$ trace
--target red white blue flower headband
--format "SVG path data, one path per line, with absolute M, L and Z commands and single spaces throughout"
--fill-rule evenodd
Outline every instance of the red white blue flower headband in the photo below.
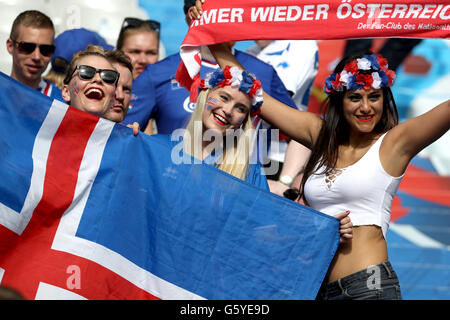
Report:
M 361 58 L 356 59 L 351 61 L 345 65 L 343 70 L 339 73 L 332 73 L 325 81 L 324 91 L 328 95 L 332 93 L 344 91 L 344 86 L 348 90 L 355 90 L 363 88 L 363 89 L 368 90 L 371 88 L 378 89 L 382 87 L 388 87 L 392 85 L 395 79 L 395 71 L 388 69 L 388 64 L 386 59 L 380 54 L 372 54 L 370 55 L 365 55 Z
M 201 80 L 199 86 L 201 90 L 227 86 L 237 87 L 251 98 L 252 104 L 251 112 L 253 113 L 257 111 L 263 102 L 263 92 L 261 82 L 255 78 L 252 74 L 235 66 L 231 67 L 227 65 L 222 72 L 220 68 L 215 71 L 208 73 L 205 79 Z

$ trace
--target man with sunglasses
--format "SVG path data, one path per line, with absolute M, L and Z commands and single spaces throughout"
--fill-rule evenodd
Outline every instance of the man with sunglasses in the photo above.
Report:
M 53 84 L 42 79 L 42 75 L 49 63 L 52 55 L 55 49 L 54 42 L 54 37 L 55 33 L 53 24 L 50 18 L 41 12 L 33 10 L 23 12 L 17 16 L 13 23 L 10 36 L 6 43 L 8 52 L 12 55 L 12 67 L 10 76 L 15 79 L 30 87 L 38 90 L 42 93 L 56 99 L 62 100 L 61 91 Z
M 129 17 L 124 19 L 119 35 L 116 46 L 116 49 L 124 52 L 131 60 L 133 67 L 133 79 L 136 79 L 144 70 L 148 64 L 152 64 L 158 61 L 159 51 L 160 22 L 153 20 L 142 20 L 137 18 Z

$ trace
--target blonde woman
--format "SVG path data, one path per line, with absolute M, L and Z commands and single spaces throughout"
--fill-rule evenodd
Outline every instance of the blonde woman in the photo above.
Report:
M 207 75 L 205 79 L 201 81 L 200 90 L 195 109 L 186 128 L 177 130 L 171 135 L 172 142 L 178 142 L 176 147 L 172 151 L 172 158 L 175 162 L 194 163 L 204 163 L 213 165 L 225 172 L 268 191 L 268 185 L 262 166 L 251 158 L 252 144 L 254 133 L 252 128 L 250 114 L 258 109 L 262 102 L 262 96 L 261 83 L 252 75 L 236 67 L 225 67 L 223 71 L 219 69 Z

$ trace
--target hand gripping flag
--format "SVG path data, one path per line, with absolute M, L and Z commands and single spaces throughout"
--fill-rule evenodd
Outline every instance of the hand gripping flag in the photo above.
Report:
M 339 243 L 338 220 L 248 184 L 206 164 L 175 164 L 171 158 L 172 150 L 157 137 L 140 134 L 134 137 L 131 129 L 80 111 L 43 95 L 0 73 L 0 284 L 17 290 L 28 299 L 314 299 Z
M 195 91 L 199 83 L 199 72 L 201 64 L 200 46 L 232 41 L 274 39 L 284 40 L 305 39 L 319 40 L 338 39 L 390 37 L 419 38 L 448 38 L 450 34 L 450 3 L 445 0 L 399 0 L 379 1 L 365 0 L 353 1 L 330 0 L 320 1 L 296 0 L 278 0 L 274 2 L 259 0 L 230 0 L 226 1 L 216 0 L 204 0 L 202 19 L 193 21 L 180 49 L 182 60 L 176 74 L 176 80 L 184 87 L 191 90 L 191 100 L 196 101 Z

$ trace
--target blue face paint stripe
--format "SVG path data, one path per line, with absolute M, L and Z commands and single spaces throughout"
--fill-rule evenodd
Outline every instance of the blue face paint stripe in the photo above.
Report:
M 218 99 L 213 97 L 209 97 L 206 104 L 205 105 L 205 110 L 206 108 L 209 112 L 212 108 L 212 107 L 217 106 L 217 105 L 219 101 Z
M 78 86 L 77 88 L 77 83 L 76 81 L 74 82 L 73 93 L 74 95 L 78 95 L 79 91 Z

